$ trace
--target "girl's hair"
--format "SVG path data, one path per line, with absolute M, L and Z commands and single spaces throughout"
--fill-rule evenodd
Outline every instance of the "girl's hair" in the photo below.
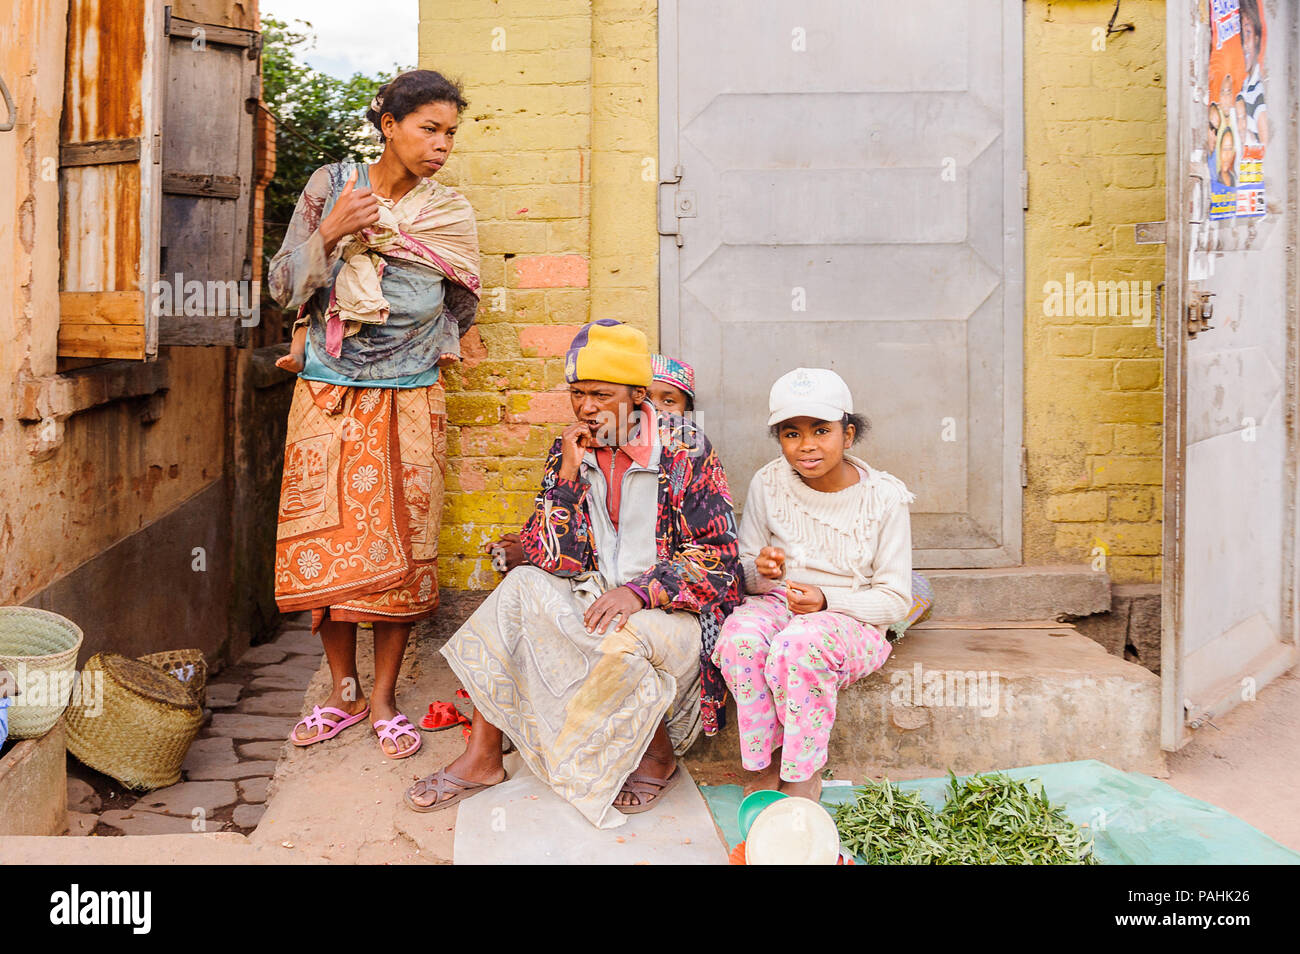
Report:
M 401 73 L 379 88 L 364 116 L 382 133 L 381 118 L 386 113 L 391 113 L 399 122 L 417 108 L 431 103 L 446 102 L 455 105 L 459 115 L 468 105 L 459 82 L 452 81 L 436 71 L 417 69 Z
M 870 423 L 868 419 L 859 414 L 849 412 L 844 414 L 840 422 L 843 429 L 850 425 L 854 426 L 854 436 L 849 446 L 855 445 L 870 429 Z M 772 438 L 779 440 L 781 427 L 784 422 L 779 422 L 768 429 Z

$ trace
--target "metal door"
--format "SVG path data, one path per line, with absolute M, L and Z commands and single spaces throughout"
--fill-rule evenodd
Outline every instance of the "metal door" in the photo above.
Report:
M 1270 0 L 1170 0 L 1167 7 L 1168 109 L 1168 215 L 1164 343 L 1166 376 L 1163 644 L 1163 744 L 1174 750 L 1190 739 L 1191 731 L 1244 700 L 1296 661 L 1295 591 L 1297 260 L 1296 10 L 1292 4 Z
M 860 454 L 905 481 L 917 494 L 911 521 L 917 566 L 1000 566 L 1020 561 L 1023 277 L 1022 0 L 924 0 L 888 5 L 813 0 L 795 5 L 769 0 L 660 0 L 661 348 L 697 367 L 698 421 L 719 449 L 739 503 L 755 470 L 778 453 L 764 426 L 769 385 L 797 365 L 831 367 L 844 377 L 873 426 Z

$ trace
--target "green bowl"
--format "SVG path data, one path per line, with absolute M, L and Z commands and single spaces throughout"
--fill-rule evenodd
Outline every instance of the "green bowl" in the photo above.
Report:
M 747 838 L 750 829 L 754 821 L 763 810 L 775 802 L 789 797 L 785 793 L 773 790 L 758 790 L 743 798 L 738 810 L 738 821 L 742 839 Z

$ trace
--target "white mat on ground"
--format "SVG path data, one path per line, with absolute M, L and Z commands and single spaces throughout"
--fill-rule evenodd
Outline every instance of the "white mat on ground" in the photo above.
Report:
M 596 829 L 569 804 L 529 772 L 515 753 L 505 759 L 510 779 L 460 803 L 455 829 L 454 860 L 455 864 L 727 864 L 727 852 L 716 831 L 709 809 L 689 773 L 650 811 L 630 816 L 626 825 L 607 830 Z

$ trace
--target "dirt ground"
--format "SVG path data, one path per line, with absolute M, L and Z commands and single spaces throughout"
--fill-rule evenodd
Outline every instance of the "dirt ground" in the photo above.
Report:
M 1300 787 L 1300 670 L 1293 669 L 1261 689 L 1255 701 L 1240 704 L 1212 726 L 1201 727 L 1188 745 L 1168 757 L 1170 784 L 1184 793 L 1227 810 L 1289 848 L 1300 851 L 1300 805 L 1295 796 Z

